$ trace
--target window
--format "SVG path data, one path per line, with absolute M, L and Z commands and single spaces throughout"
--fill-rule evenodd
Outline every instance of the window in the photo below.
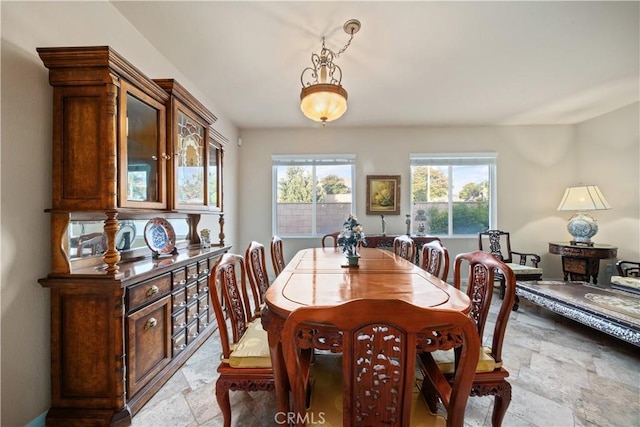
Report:
M 458 153 L 456 154 L 410 154 L 411 172 L 412 220 L 412 232 L 416 234 L 429 234 L 443 236 L 464 236 L 474 235 L 489 228 L 495 228 L 496 199 L 495 168 L 497 153 Z
M 290 237 L 318 237 L 341 229 L 344 221 L 355 208 L 354 200 L 355 166 L 355 155 L 273 155 L 272 159 L 273 171 L 273 226 L 274 234 Z

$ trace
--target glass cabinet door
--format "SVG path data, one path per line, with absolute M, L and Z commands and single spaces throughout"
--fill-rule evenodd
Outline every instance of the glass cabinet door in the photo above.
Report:
M 128 84 L 122 81 L 120 105 L 123 119 L 120 123 L 121 128 L 120 149 L 120 194 L 120 207 L 156 208 L 166 208 L 166 162 L 169 158 L 166 152 L 166 137 L 165 128 L 166 124 L 165 107 Z
M 210 210 L 215 211 L 222 211 L 222 150 L 220 144 L 216 142 L 213 138 L 210 138 L 208 148 L 208 174 L 207 178 L 208 196 L 207 204 Z
M 207 164 L 205 155 L 206 133 L 206 127 L 182 111 L 178 109 L 177 126 L 177 137 L 175 151 L 176 202 L 178 206 L 184 208 L 204 208 L 206 204 L 205 195 L 205 175 Z

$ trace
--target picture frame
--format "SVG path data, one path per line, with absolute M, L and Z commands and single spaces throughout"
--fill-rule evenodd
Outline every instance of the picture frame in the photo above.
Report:
M 367 196 L 366 207 L 366 215 L 377 215 L 381 214 L 390 215 L 400 215 L 400 175 L 367 175 L 366 198 Z

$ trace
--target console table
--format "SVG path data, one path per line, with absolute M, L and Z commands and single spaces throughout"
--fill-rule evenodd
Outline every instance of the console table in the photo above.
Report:
M 565 282 L 569 277 L 571 281 L 579 281 L 590 282 L 591 280 L 596 284 L 599 271 L 599 264 L 601 259 L 614 258 L 617 256 L 617 247 L 606 244 L 593 244 L 592 246 L 582 245 L 574 245 L 567 242 L 549 242 L 549 252 L 553 254 L 562 255 L 562 264 Z
M 393 249 L 394 239 L 399 235 L 367 235 L 363 246 L 374 248 L 389 248 Z M 432 241 L 441 240 L 435 236 L 422 236 L 410 235 L 411 239 L 415 241 L 416 247 L 416 258 L 415 263 L 418 264 L 420 251 L 423 245 Z

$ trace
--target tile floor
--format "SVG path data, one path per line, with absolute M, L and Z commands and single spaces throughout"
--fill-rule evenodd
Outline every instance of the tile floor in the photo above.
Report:
M 625 427 L 640 426 L 640 349 L 561 317 L 523 300 L 518 311 L 512 313 L 509 321 L 503 355 L 510 374 L 513 396 L 503 424 L 506 427 Z M 133 418 L 133 427 L 207 427 L 224 425 L 215 397 L 216 368 L 219 358 L 219 338 L 215 333 L 145 406 Z M 275 406 L 274 394 L 267 392 L 231 392 L 233 419 L 231 425 L 245 427 L 277 426 L 274 420 Z M 492 397 L 475 397 L 469 399 L 465 423 L 468 427 L 491 426 Z

